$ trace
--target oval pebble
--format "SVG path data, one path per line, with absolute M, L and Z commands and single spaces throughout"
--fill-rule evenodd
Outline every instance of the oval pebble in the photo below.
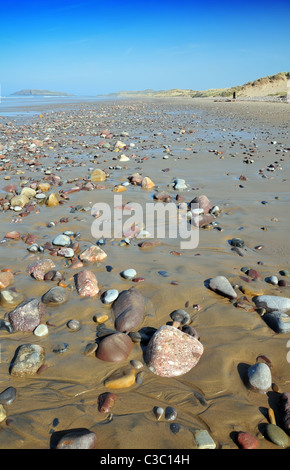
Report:
M 136 270 L 134 269 L 128 268 L 130 269 L 127 269 L 121 272 L 121 276 L 125 279 L 130 280 L 134 278 L 137 274 Z
M 156 420 L 160 420 L 164 413 L 164 409 L 161 407 L 157 407 L 157 406 L 153 408 L 153 412 L 155 416 L 158 419 Z
M 78 320 L 74 319 L 67 321 L 67 326 L 70 330 L 75 331 L 76 331 L 80 330 L 81 326 L 80 322 Z
M 171 423 L 170 426 L 170 430 L 173 434 L 177 434 L 180 430 L 181 428 L 180 424 L 176 423 Z
M 286 447 L 288 444 L 289 439 L 287 434 L 278 426 L 270 423 L 271 424 L 267 424 L 266 429 L 267 435 L 270 440 L 275 444 L 281 447 Z
M 9 387 L 0 393 L 0 404 L 5 405 L 10 405 L 15 400 L 16 396 L 16 389 L 13 387 Z
M 257 363 L 249 367 L 248 372 L 248 378 L 250 387 L 255 390 L 265 393 L 271 386 L 272 382 L 271 371 L 268 365 L 263 362 L 257 362 Z
M 243 449 L 256 449 L 258 445 L 258 442 L 256 438 L 247 432 L 239 432 L 237 439 L 238 445 Z
M 46 324 L 41 324 L 37 326 L 33 332 L 34 334 L 35 335 L 39 337 L 46 336 L 48 333 L 48 328 Z
M 103 293 L 101 297 L 101 301 L 106 305 L 108 305 L 115 301 L 117 298 L 119 294 L 118 290 L 116 289 L 109 289 Z
M 63 353 L 68 350 L 69 345 L 66 343 L 59 343 L 61 344 L 57 344 L 53 349 L 53 352 L 56 353 Z
M 170 315 L 171 319 L 178 322 L 182 325 L 187 325 L 190 323 L 191 319 L 189 314 L 185 311 L 181 309 L 180 309 L 173 311 Z

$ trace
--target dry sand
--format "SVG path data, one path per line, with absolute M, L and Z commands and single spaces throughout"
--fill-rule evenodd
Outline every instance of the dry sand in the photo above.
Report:
M 1 422 L 0 449 L 48 449 L 53 432 L 75 428 L 86 428 L 98 434 L 98 449 L 195 449 L 193 430 L 207 429 L 219 449 L 238 449 L 235 439 L 238 431 L 247 431 L 257 437 L 259 449 L 279 449 L 263 436 L 263 427 L 268 421 L 267 411 L 270 405 L 277 413 L 278 393 L 259 394 L 248 390 L 243 381 L 244 368 L 254 363 L 259 354 L 265 354 L 273 364 L 273 381 L 284 391 L 290 392 L 290 365 L 287 360 L 289 334 L 275 334 L 253 308 L 252 297 L 248 295 L 243 308 L 208 290 L 204 281 L 217 275 L 224 275 L 237 287 L 238 297 L 244 297 L 239 287 L 246 286 L 258 292 L 290 297 L 290 287 L 272 286 L 264 281 L 265 277 L 278 274 L 281 269 L 290 269 L 289 226 L 289 182 L 290 176 L 289 105 L 285 103 L 217 102 L 206 100 L 169 100 L 111 101 L 39 110 L 42 116 L 1 118 L 1 142 L 8 151 L 3 156 L 11 162 L 1 172 L 1 189 L 11 183 L 21 186 L 25 181 L 44 180 L 46 169 L 61 178 L 62 186 L 53 185 L 55 191 L 73 188 L 77 180 L 87 179 L 93 167 L 104 169 L 111 175 L 98 189 L 73 193 L 58 207 L 39 206 L 39 213 L 33 212 L 18 223 L 13 223 L 19 216 L 11 210 L 1 212 L 1 236 L 12 230 L 35 234 L 41 246 L 65 230 L 80 232 L 80 248 L 96 242 L 91 233 L 92 216 L 89 211 L 71 211 L 77 205 L 87 208 L 100 201 L 112 204 L 114 186 L 135 172 L 151 178 L 157 186 L 149 192 L 131 184 L 122 194 L 123 202 L 151 202 L 155 190 L 167 190 L 175 199 L 177 192 L 167 186 L 176 178 L 184 178 L 189 189 L 178 193 L 189 203 L 195 195 L 204 194 L 223 211 L 216 221 L 221 229 L 200 229 L 198 248 L 191 250 L 180 250 L 180 239 L 167 239 L 151 250 L 141 252 L 136 239 L 129 247 L 119 246 L 119 240 L 109 239 L 104 247 L 108 257 L 103 263 L 91 266 L 102 288 L 127 289 L 134 284 L 119 277 L 122 269 L 134 268 L 145 281 L 135 285 L 146 298 L 146 315 L 142 327 L 158 328 L 170 320 L 169 314 L 176 309 L 186 309 L 204 347 L 204 353 L 199 362 L 189 373 L 173 379 L 156 377 L 144 366 L 145 375 L 142 384 L 119 390 L 111 421 L 98 412 L 97 397 L 105 391 L 104 380 L 113 372 L 128 365 L 131 359 L 143 361 L 143 350 L 137 342 L 125 364 L 112 364 L 84 355 L 85 345 L 96 340 L 97 326 L 93 319 L 96 313 L 109 312 L 108 328 L 114 327 L 112 311 L 98 299 L 80 299 L 75 290 L 69 290 L 69 300 L 63 305 L 48 308 L 49 314 L 45 319 L 55 326 L 49 328 L 49 335 L 38 339 L 33 333 L 0 331 L 1 358 L 0 369 L 1 391 L 10 386 L 16 387 L 17 396 L 13 404 L 5 406 L 8 420 Z M 15 273 L 14 288 L 28 297 L 40 297 L 55 284 L 30 278 L 25 269 L 34 257 L 22 241 L 10 240 L 0 245 L 1 269 L 10 268 Z M 47 368 L 40 374 L 29 378 L 16 378 L 9 375 L 9 366 L 18 345 L 35 342 L 45 347 Z M 97 147 L 103 129 L 109 129 L 114 135 L 111 143 L 121 140 L 136 145 L 123 152 L 132 160 L 121 164 L 117 159 L 120 154 Z M 171 432 L 170 423 L 164 419 L 157 421 L 152 411 L 155 406 L 174 406 L 178 414 L 176 421 L 181 427 L 177 435 Z M 26 137 L 44 140 L 48 135 L 52 140 L 33 154 L 16 142 Z M 74 273 L 62 258 L 53 257 L 67 284 L 72 286 Z M 258 270 L 263 280 L 248 282 L 241 269 L 243 265 Z M 246 244 L 240 255 L 228 243 L 234 237 L 242 238 Z M 72 318 L 79 319 L 83 328 L 72 333 L 65 324 Z M 54 345 L 61 342 L 69 343 L 69 349 L 63 354 L 52 353 Z M 57 222 L 67 216 L 68 222 L 46 227 L 52 221 Z M 169 272 L 168 278 L 157 274 L 161 269 Z M 266 170 L 270 164 L 276 165 L 274 172 Z M 121 131 L 127 131 L 130 137 L 120 137 Z M 8 310 L 1 307 L 1 319 Z M 31 165 L 33 158 L 39 165 Z M 119 164 L 123 169 L 112 169 Z M 198 303 L 202 310 L 193 308 Z M 248 180 L 239 180 L 242 174 Z M 263 250 L 254 249 L 263 244 Z M 172 255 L 173 250 L 181 256 Z

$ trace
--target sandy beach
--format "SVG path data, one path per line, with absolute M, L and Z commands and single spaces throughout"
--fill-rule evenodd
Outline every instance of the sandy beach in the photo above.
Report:
M 0 393 L 10 387 L 16 390 L 16 398 L 10 403 L 2 402 L 5 415 L 1 423 L 0 449 L 48 449 L 53 447 L 57 433 L 74 429 L 85 428 L 97 436 L 96 449 L 197 449 L 195 433 L 205 429 L 218 449 L 239 449 L 237 438 L 239 432 L 247 432 L 256 438 L 258 449 L 282 449 L 266 437 L 265 428 L 269 420 L 269 408 L 273 409 L 278 425 L 281 420 L 279 401 L 281 393 L 290 391 L 290 365 L 287 359 L 290 333 L 278 333 L 268 326 L 252 299 L 260 294 L 290 298 L 290 279 L 284 272 L 290 271 L 289 222 L 290 197 L 289 192 L 290 169 L 289 102 L 232 101 L 208 99 L 169 99 L 109 100 L 15 109 L 13 116 L 0 112 L 0 161 L 1 274 L 9 272 L 13 275 L 1 290 L 13 292 L 14 301 L 0 299 L 1 330 Z M 98 242 L 90 230 L 95 219 L 90 210 L 97 203 L 105 203 L 113 208 L 115 195 L 122 197 L 123 204 L 135 202 L 144 207 L 164 191 L 176 206 L 190 202 L 197 196 L 206 195 L 213 207 L 219 207 L 211 222 L 200 227 L 198 247 L 182 250 L 180 237 L 166 237 L 148 249 L 140 248 L 140 241 L 157 241 L 156 233 L 141 240 L 132 236 L 128 243 L 122 241 L 125 237 L 107 237 L 99 247 L 108 255 L 103 261 L 78 263 L 81 252 Z M 187 373 L 174 377 L 162 377 L 152 373 L 145 361 L 146 347 L 154 331 L 171 322 L 170 313 L 179 309 L 185 310 L 204 350 L 197 364 Z M 102 294 L 112 288 L 120 292 L 135 287 L 144 297 L 145 311 L 143 321 L 134 331 L 130 353 L 122 362 L 108 362 L 88 353 L 87 344 L 98 344 L 102 337 L 115 328 L 112 304 L 103 304 Z M 47 335 L 38 336 L 32 331 L 9 330 L 9 313 L 23 300 L 33 298 L 41 301 L 44 294 L 57 285 L 65 289 L 66 301 L 58 304 L 48 304 L 40 322 L 48 327 Z M 45 350 L 45 362 L 35 374 L 22 376 L 11 375 L 11 365 L 17 349 L 23 344 L 38 344 Z M 246 372 L 259 356 L 266 356 L 271 362 L 272 383 L 277 384 L 263 393 L 250 390 L 245 381 Z M 74 279 L 83 268 L 92 271 L 98 280 L 99 293 L 93 297 L 81 298 Z M 49 258 L 63 278 L 54 280 L 37 280 L 27 272 L 28 265 Z M 208 280 L 217 276 L 226 276 L 238 296 L 232 300 L 209 289 Z M 108 390 L 106 380 L 119 371 L 132 372 L 137 376 L 132 386 Z M 66 257 L 59 254 L 51 241 L 64 232 L 69 232 L 75 254 Z M 102 414 L 98 408 L 98 397 L 106 391 L 117 395 L 111 410 Z M 175 419 L 156 418 L 155 407 L 173 407 L 177 414 Z M 26 187 L 27 199 L 16 211 L 10 201 Z M 138 173 L 141 179 L 147 177 L 155 184 L 147 190 L 129 178 Z M 92 181 L 91 176 L 98 168 L 106 174 L 105 181 Z M 127 269 L 134 269 L 137 275 L 130 281 L 119 274 Z M 176 179 L 185 180 L 186 190 L 173 189 Z M 48 205 L 46 197 L 56 193 L 57 205 Z M 80 327 L 74 330 L 68 327 L 69 320 L 77 320 Z M 230 241 L 236 238 L 242 239 L 242 247 L 234 247 Z M 270 276 L 277 276 L 278 285 L 267 282 Z M 115 148 L 119 141 L 124 147 Z

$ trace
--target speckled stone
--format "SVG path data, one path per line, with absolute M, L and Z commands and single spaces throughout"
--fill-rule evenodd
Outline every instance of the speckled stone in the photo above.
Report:
M 93 272 L 88 270 L 82 270 L 84 271 L 80 271 L 76 277 L 76 285 L 78 293 L 81 297 L 92 297 L 98 294 L 99 290 L 97 278 Z
M 27 344 L 20 346 L 16 353 L 15 358 L 11 367 L 11 372 L 10 372 L 12 376 L 22 377 L 29 376 L 36 374 L 37 370 L 43 365 L 45 358 L 45 352 L 43 347 L 39 345 L 35 344 Z
M 107 258 L 107 254 L 98 246 L 96 245 L 92 245 L 92 246 L 85 250 L 79 255 L 79 259 L 84 262 L 94 263 L 102 261 Z
M 8 313 L 8 318 L 14 331 L 32 331 L 40 324 L 42 316 L 46 313 L 45 307 L 37 298 L 33 298 L 22 301 L 15 309 Z
M 269 439 L 275 444 L 281 447 L 286 447 L 288 444 L 289 440 L 288 436 L 279 426 L 272 424 L 267 424 L 266 428 L 266 432 Z
M 45 273 L 49 271 L 55 267 L 55 265 L 52 260 L 48 259 L 42 259 L 44 260 L 39 260 L 28 265 L 27 270 L 27 272 L 31 275 L 37 280 L 43 280 L 44 278 Z
M 155 374 L 164 377 L 173 377 L 185 374 L 193 368 L 199 361 L 204 349 L 202 344 L 194 337 L 189 335 L 170 325 L 164 325 L 155 332 L 148 344 L 145 355 L 145 360 L 150 370 Z

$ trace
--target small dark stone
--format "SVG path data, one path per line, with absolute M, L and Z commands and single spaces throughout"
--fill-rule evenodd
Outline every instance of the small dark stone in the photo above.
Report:
M 16 396 L 16 389 L 13 387 L 9 387 L 0 393 L 0 403 L 3 405 L 10 405 L 15 400 Z
M 231 245 L 237 247 L 241 248 L 244 247 L 244 241 L 242 239 L 238 238 L 233 238 L 231 241 Z
M 63 353 L 68 350 L 69 345 L 66 343 L 59 343 L 61 344 L 57 344 L 53 349 L 53 352 L 56 353 Z
M 166 271 L 161 271 L 163 270 L 159 271 L 158 270 L 158 274 L 159 274 L 164 277 L 168 277 L 171 275 Z
M 175 408 L 168 406 L 165 410 L 165 419 L 171 421 L 175 420 L 177 416 L 177 410 L 176 412 Z
M 170 425 L 170 429 L 173 434 L 177 434 L 180 431 L 181 427 L 178 423 L 171 423 Z

